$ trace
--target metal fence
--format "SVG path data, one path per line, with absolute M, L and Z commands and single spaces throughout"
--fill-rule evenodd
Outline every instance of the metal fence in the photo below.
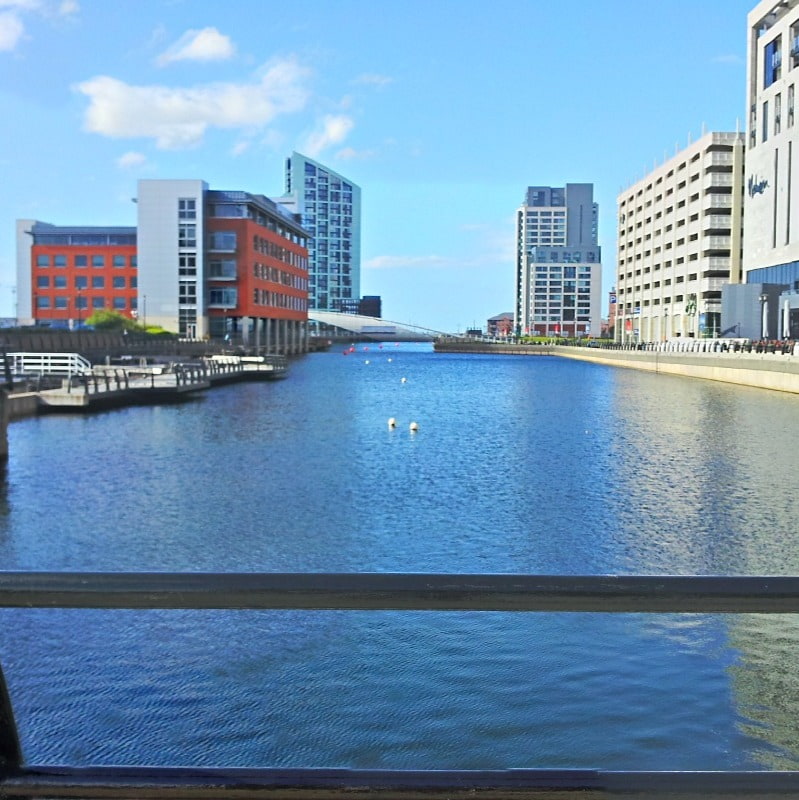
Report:
M 395 610 L 430 611 L 718 613 L 799 613 L 799 577 L 569 576 L 426 574 L 289 574 L 50 573 L 0 572 L 0 607 L 19 608 Z M 11 703 L 0 671 L 0 798 L 295 798 L 299 800 L 385 798 L 536 798 L 686 798 L 799 797 L 799 772 L 726 772 L 559 770 L 400 770 L 57 767 L 24 763 Z

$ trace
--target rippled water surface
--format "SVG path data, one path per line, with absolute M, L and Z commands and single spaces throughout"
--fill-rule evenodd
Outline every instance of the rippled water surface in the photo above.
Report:
M 518 572 L 546 574 L 799 574 L 799 486 L 795 466 L 798 397 L 550 358 L 434 354 L 422 346 L 388 347 L 313 355 L 293 362 L 285 382 L 220 387 L 185 405 L 125 409 L 94 416 L 51 416 L 16 422 L 9 429 L 10 461 L 0 500 L 0 564 L 5 570 Z M 305 612 L 167 612 L 8 610 L 0 612 L 0 652 L 29 762 L 390 767 L 401 768 L 597 767 L 607 769 L 750 769 L 799 767 L 799 684 L 795 678 L 799 623 L 793 616 Z

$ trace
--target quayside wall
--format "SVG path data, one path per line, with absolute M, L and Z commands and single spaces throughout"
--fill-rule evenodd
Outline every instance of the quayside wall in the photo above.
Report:
M 624 350 L 556 345 L 551 348 L 553 355 L 607 365 L 679 376 L 705 379 L 758 388 L 768 389 L 799 394 L 799 356 L 778 353 L 716 352 L 676 352 L 656 350 Z

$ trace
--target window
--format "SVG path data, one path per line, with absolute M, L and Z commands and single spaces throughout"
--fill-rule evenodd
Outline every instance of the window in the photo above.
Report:
M 87 298 L 82 296 L 78 296 L 75 301 L 75 305 L 77 309 L 84 310 L 88 308 L 88 302 Z
M 193 198 L 178 198 L 178 215 L 180 220 L 196 219 L 196 200 Z
M 48 276 L 37 276 L 37 288 L 49 288 L 50 280 Z
M 50 267 L 50 255 L 38 255 L 36 261 L 37 267 Z
M 211 260 L 209 263 L 208 277 L 214 279 L 236 279 L 236 260 Z
M 67 288 L 67 279 L 66 275 L 58 275 L 54 277 L 54 288 L 65 289 Z
M 124 268 L 126 265 L 126 260 L 124 255 L 113 255 L 113 267 L 118 268 Z
M 234 288 L 211 288 L 209 294 L 209 305 L 214 306 L 228 307 L 232 308 L 237 305 L 237 290 Z
M 85 255 L 76 255 L 74 259 L 74 264 L 76 268 L 84 268 L 88 266 L 88 257 Z
M 115 289 L 125 289 L 125 278 L 122 276 L 114 276 L 112 280 L 112 287 Z
M 794 95 L 795 93 L 794 84 L 788 85 L 787 96 L 787 126 L 792 127 L 794 123 Z
M 179 276 L 196 276 L 196 255 L 179 255 Z
M 196 225 L 192 224 L 187 224 L 181 223 L 179 225 L 178 238 L 178 247 L 196 247 Z
M 134 289 L 137 288 L 137 276 L 134 276 L 130 277 L 129 282 L 130 288 Z
M 213 232 L 210 237 L 210 249 L 220 251 L 235 251 L 237 242 L 235 232 Z
M 102 289 L 105 287 L 104 276 L 92 276 L 92 289 Z
M 65 296 L 57 296 L 55 299 L 55 308 L 65 310 L 68 306 L 68 298 Z
M 122 297 L 113 297 L 113 308 L 116 310 L 125 310 L 127 306 L 126 302 L 126 298 Z
M 86 289 L 88 286 L 88 280 L 86 276 L 76 276 L 74 281 L 75 289 Z
M 42 297 L 41 296 L 36 298 L 36 305 L 37 309 L 50 309 L 50 298 L 46 296 Z
M 105 309 L 105 299 L 102 297 L 93 297 L 91 305 L 93 309 Z
M 105 267 L 105 257 L 102 255 L 92 255 L 92 266 L 95 268 L 101 268 Z
M 781 34 L 767 44 L 764 49 L 765 60 L 764 61 L 764 89 L 770 86 L 781 77 L 781 63 L 782 59 L 781 44 Z
M 766 142 L 768 138 L 768 101 L 764 101 L 762 108 L 761 133 L 761 141 Z
M 774 134 L 776 135 L 780 133 L 781 127 L 781 93 L 776 93 L 774 100 Z
M 67 265 L 67 255 L 54 255 L 54 266 L 58 268 L 65 268 Z

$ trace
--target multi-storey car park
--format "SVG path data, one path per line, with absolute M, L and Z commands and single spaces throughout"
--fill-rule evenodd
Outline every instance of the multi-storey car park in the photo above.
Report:
M 742 280 L 741 258 L 744 151 L 744 135 L 740 133 L 709 132 L 618 196 L 618 248 L 616 278 L 617 301 L 615 339 L 621 342 L 661 341 L 675 337 L 718 336 L 722 334 L 721 309 L 722 285 Z

